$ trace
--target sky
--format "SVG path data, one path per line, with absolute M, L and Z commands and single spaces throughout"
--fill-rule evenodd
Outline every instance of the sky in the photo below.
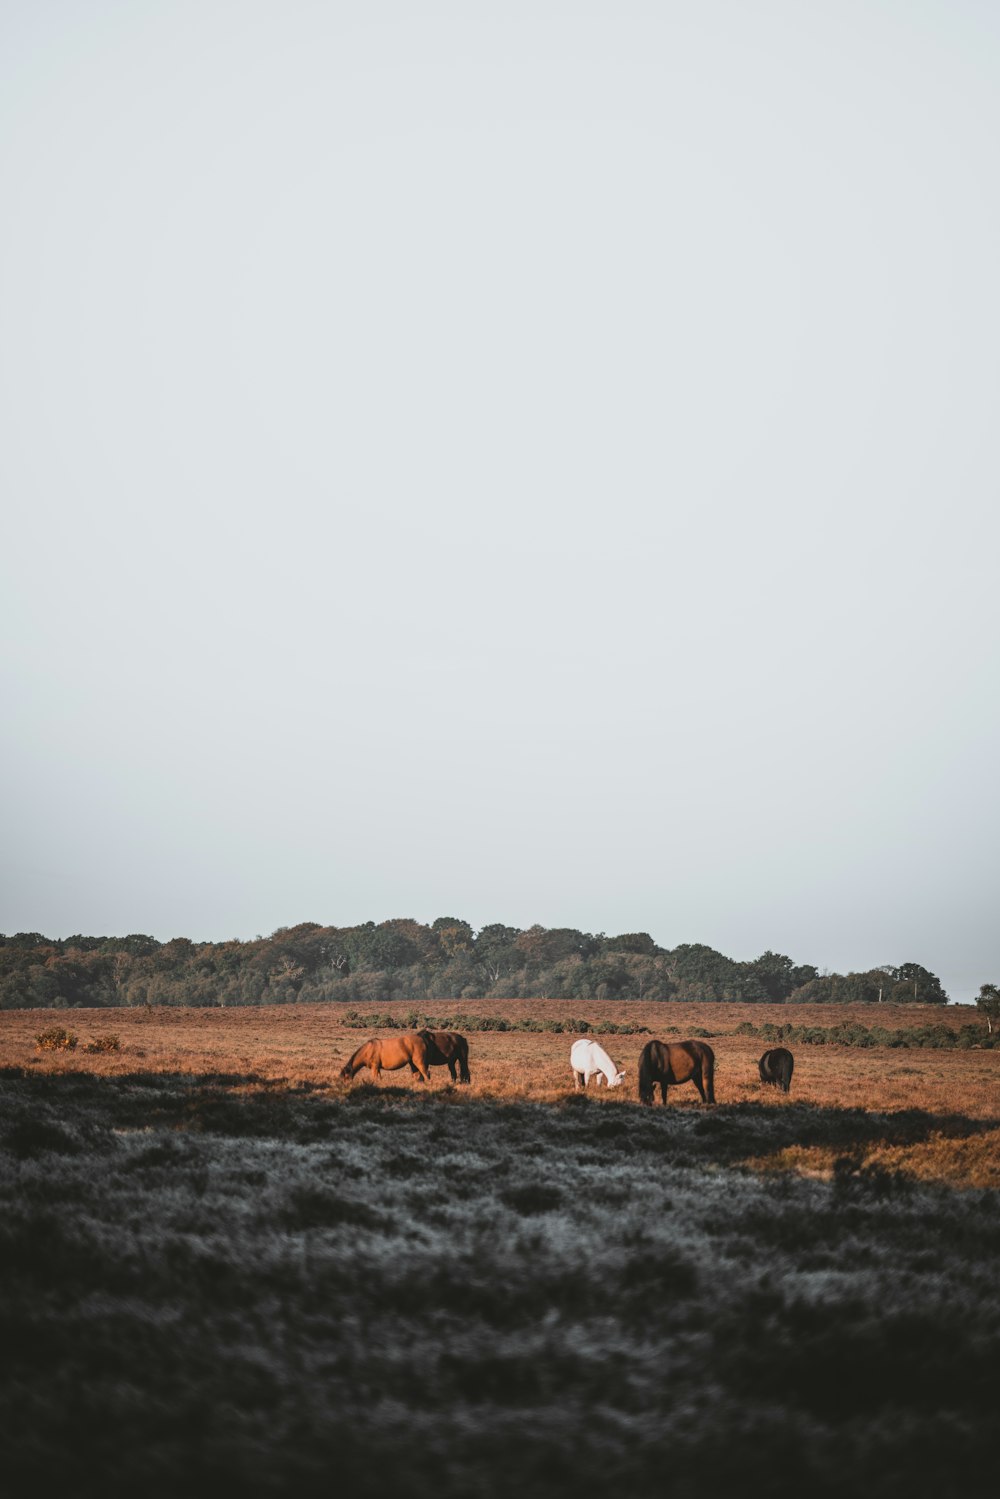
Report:
M 919 961 L 960 1001 L 1000 978 L 1000 678 L 997 588 L 1000 371 L 1000 10 L 983 0 L 442 3 L 220 0 L 0 0 L 0 611 L 3 621 L 0 930 L 244 939 L 304 920 L 339 925 L 404 916 L 649 932 L 664 946 L 703 941 L 738 959 L 772 949 L 837 972 Z

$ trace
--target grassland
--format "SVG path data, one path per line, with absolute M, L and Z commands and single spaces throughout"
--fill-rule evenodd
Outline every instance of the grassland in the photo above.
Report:
M 567 1035 L 483 1032 L 471 1038 L 472 1087 L 452 1088 L 442 1068 L 429 1089 L 396 1074 L 348 1088 L 334 1079 L 360 1038 L 334 1006 L 239 1011 L 17 1012 L 0 1016 L 0 1336 L 7 1371 L 0 1392 L 5 1487 L 13 1495 L 56 1485 L 73 1495 L 197 1492 L 231 1483 L 251 1494 L 550 1495 L 608 1481 L 635 1495 L 701 1495 L 717 1486 L 764 1494 L 966 1495 L 995 1492 L 994 1410 L 1000 1363 L 999 1053 L 800 1048 L 789 1099 L 755 1081 L 760 1040 L 731 1034 L 744 1019 L 829 1024 L 833 1016 L 741 1007 L 585 1005 L 592 1023 L 629 1017 L 662 1036 L 708 1030 L 719 1061 L 716 1109 L 701 1109 L 691 1088 L 677 1090 L 666 1111 L 635 1104 L 635 1065 L 644 1035 L 607 1038 L 631 1086 L 583 1098 L 570 1092 Z M 33 1038 L 57 1019 L 79 1035 L 75 1052 L 40 1052 Z M 85 1054 L 84 1045 L 114 1030 L 121 1050 Z M 894 1027 L 927 1022 L 923 1011 L 892 1013 Z M 532 1014 L 560 1016 L 566 1005 L 531 1003 Z

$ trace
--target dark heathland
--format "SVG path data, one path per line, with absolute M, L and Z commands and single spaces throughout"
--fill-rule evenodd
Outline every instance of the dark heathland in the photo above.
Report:
M 571 1095 L 553 1104 L 483 1097 L 466 1088 L 356 1084 L 340 1091 L 237 1075 L 41 1073 L 11 1067 L 0 1076 L 0 1422 L 6 1492 L 155 1498 L 233 1489 L 248 1495 L 544 1496 L 609 1484 L 633 1498 L 733 1493 L 911 1499 L 914 1494 L 977 1495 L 995 1492 L 995 1400 L 1000 1367 L 1000 1192 L 932 1186 L 861 1163 L 873 1139 L 906 1144 L 946 1131 L 971 1140 L 991 1122 L 910 1111 L 893 1115 L 791 1102 L 643 1109 L 632 1101 Z M 748 1169 L 745 1162 L 822 1144 L 836 1151 L 832 1180 Z

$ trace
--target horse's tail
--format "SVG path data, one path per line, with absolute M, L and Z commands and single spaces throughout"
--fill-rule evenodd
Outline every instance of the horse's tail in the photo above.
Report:
M 707 1100 L 711 1104 L 715 1104 L 714 1083 L 714 1069 L 715 1063 L 714 1052 L 710 1046 L 704 1045 L 702 1049 L 702 1078 Z
M 638 1090 L 641 1103 L 651 1105 L 653 1101 L 654 1082 L 652 1056 L 653 1050 L 653 1043 L 651 1042 L 646 1045 L 641 1054 L 638 1071 Z
M 464 1084 L 471 1083 L 471 1077 L 468 1062 L 469 1047 L 467 1039 L 463 1036 L 457 1034 L 457 1042 L 456 1049 L 458 1057 L 460 1072 L 460 1081 Z

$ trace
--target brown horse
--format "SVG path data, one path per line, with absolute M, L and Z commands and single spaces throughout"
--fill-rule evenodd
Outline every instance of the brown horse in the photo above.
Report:
M 672 1044 L 652 1039 L 644 1048 L 640 1057 L 638 1081 L 640 1101 L 648 1105 L 653 1105 L 655 1085 L 660 1084 L 662 1103 L 666 1105 L 668 1084 L 679 1084 L 689 1081 L 694 1082 L 703 1102 L 715 1104 L 714 1087 L 714 1053 L 711 1047 L 697 1039 Z
M 424 1082 L 429 1082 L 429 1046 L 424 1034 L 419 1032 L 410 1032 L 388 1038 L 373 1038 L 359 1047 L 341 1070 L 340 1077 L 350 1080 L 365 1066 L 369 1068 L 373 1078 L 378 1079 L 381 1070 L 396 1070 L 407 1065 Z
M 420 1034 L 427 1044 L 427 1061 L 429 1065 L 447 1065 L 453 1082 L 459 1080 L 464 1084 L 469 1084 L 471 1080 L 468 1064 L 468 1043 L 466 1038 L 459 1033 L 439 1030 L 421 1030 Z

